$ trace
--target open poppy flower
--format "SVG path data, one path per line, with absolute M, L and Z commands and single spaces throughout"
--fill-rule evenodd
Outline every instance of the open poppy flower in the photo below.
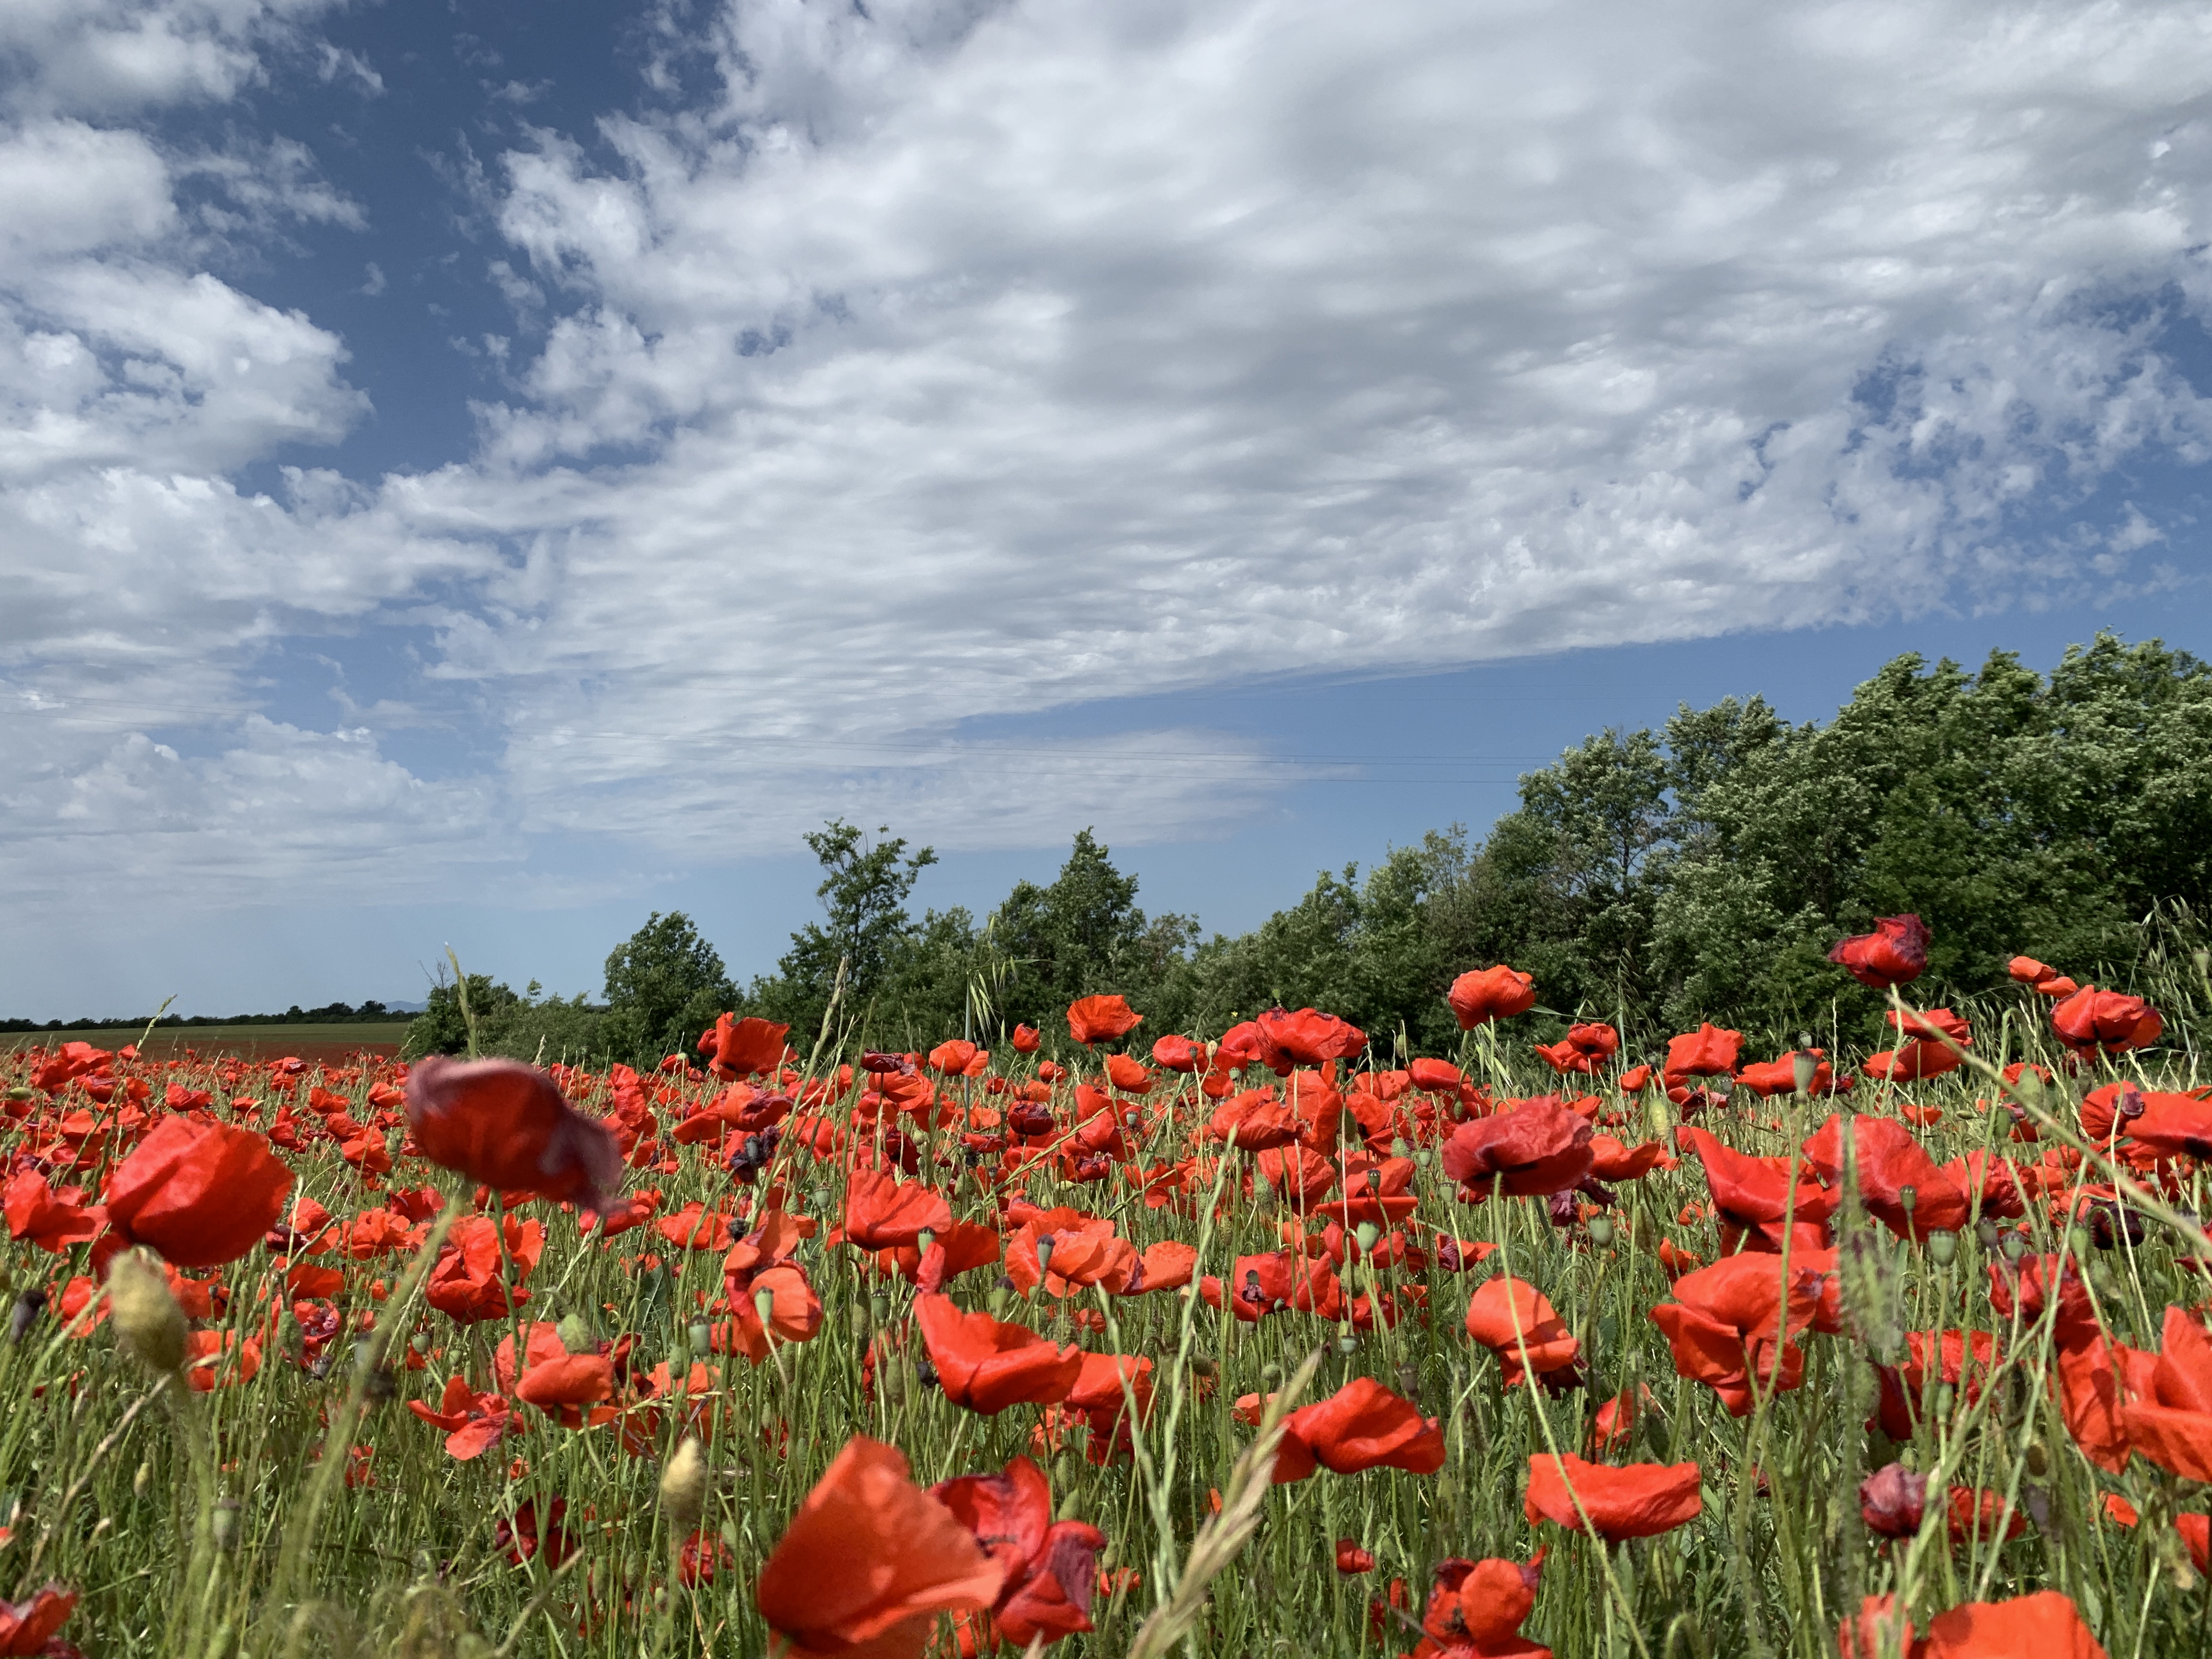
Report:
M 1508 1388 L 1522 1382 L 1531 1370 L 1540 1376 L 1574 1372 L 1579 1353 L 1579 1344 L 1544 1295 L 1519 1279 L 1500 1274 L 1484 1283 L 1470 1300 L 1464 1325 L 1472 1340 L 1497 1353 L 1504 1367 L 1504 1382 Z
M 102 1206 L 106 1221 L 125 1243 L 143 1243 L 177 1267 L 209 1267 L 236 1261 L 258 1244 L 282 1213 L 295 1177 L 258 1133 L 223 1125 L 173 1116 L 163 1120 L 109 1176 Z
M 781 1062 L 789 1027 L 755 1017 L 740 1018 L 726 1012 L 699 1040 L 697 1051 L 708 1056 L 714 1076 L 726 1079 L 773 1072 Z
M 420 1401 L 408 1401 L 408 1409 L 422 1420 L 446 1433 L 445 1451 L 457 1461 L 471 1461 L 495 1446 L 503 1435 L 521 1433 L 521 1426 L 504 1396 L 495 1393 L 477 1393 L 459 1375 L 447 1380 L 440 1404 L 435 1409 Z
M 1731 1076 L 1739 1059 L 1742 1041 L 1742 1033 L 1704 1022 L 1697 1032 L 1670 1036 L 1664 1073 L 1669 1083 L 1692 1077 Z
M 2187 1092 L 2142 1091 L 2143 1110 L 2127 1124 L 2127 1132 L 2136 1141 L 2169 1157 L 2185 1156 L 2212 1163 L 2212 1102 Z
M 2016 1659 L 2031 1654 L 2037 1659 L 2109 1659 L 2106 1652 L 2081 1618 L 2073 1601 L 2059 1591 L 2045 1590 L 1998 1603 L 1964 1603 L 1931 1619 L 1925 1637 L 1910 1648 L 1910 1659 Z
M 1049 1486 L 1042 1472 L 1028 1457 L 1017 1455 L 1000 1474 L 962 1476 L 932 1487 L 929 1493 L 965 1527 L 1006 1577 L 990 1613 L 999 1638 L 1022 1649 L 1041 1638 L 1046 1644 L 1093 1629 L 1089 1613 L 1097 1584 L 1097 1557 L 1107 1540 L 1098 1528 L 1078 1520 L 1052 1521 Z
M 1583 1513 L 1589 1515 L 1588 1529 L 1607 1541 L 1656 1535 L 1686 1523 L 1702 1512 L 1699 1466 L 1693 1462 L 1674 1465 L 1639 1464 L 1613 1467 L 1587 1462 L 1575 1455 L 1543 1454 L 1531 1456 L 1524 1510 L 1531 1524 L 1546 1519 L 1573 1530 L 1585 1530 Z
M 915 1244 L 923 1231 L 940 1234 L 951 1227 L 952 1217 L 949 1202 L 940 1191 L 916 1182 L 898 1182 L 889 1172 L 855 1169 L 849 1176 L 843 1222 L 846 1242 L 864 1249 L 872 1250 Z
M 1589 1172 L 1593 1161 L 1591 1126 L 1585 1119 L 1547 1097 L 1522 1103 L 1516 1109 L 1462 1124 L 1443 1147 L 1442 1164 L 1446 1175 L 1462 1184 L 1468 1201 L 1480 1202 L 1496 1190 L 1506 1196 L 1547 1195 L 1574 1188 Z
M 1168 1035 L 1157 1039 L 1150 1050 L 1153 1063 L 1164 1069 L 1194 1075 L 1206 1069 L 1210 1056 L 1206 1044 L 1177 1035 Z
M 854 1437 L 840 1452 L 795 1514 L 761 1571 L 756 1602 L 769 1628 L 800 1654 L 850 1656 L 852 1659 L 920 1659 L 939 1613 L 979 1612 L 994 1605 L 1005 1584 L 1006 1567 L 989 1556 L 953 1511 L 912 1482 L 906 1458 L 897 1449 L 865 1437 Z
M 1540 1582 L 1542 1553 L 1527 1565 L 1494 1558 L 1479 1561 L 1451 1557 L 1437 1563 L 1422 1623 L 1424 1638 L 1411 1659 L 1550 1659 L 1551 1650 L 1522 1638 L 1519 1628 L 1532 1610 Z
M 1536 1045 L 1535 1053 L 1560 1074 L 1592 1074 L 1617 1052 L 1620 1042 L 1618 1030 L 1608 1024 L 1579 1024 L 1571 1026 L 1564 1039 L 1552 1045 Z
M 1884 989 L 1913 981 L 1924 972 L 1932 934 L 1917 914 L 1877 919 L 1874 933 L 1847 938 L 1831 949 L 1827 960 L 1844 967 L 1855 979 L 1874 989 Z
M 90 1240 L 99 1230 L 102 1218 L 93 1210 L 58 1197 L 44 1176 L 34 1170 L 24 1170 L 8 1180 L 4 1191 L 4 1206 L 10 1237 L 28 1241 L 39 1249 L 57 1254 L 64 1253 L 70 1246 Z
M 1898 1084 L 1929 1079 L 1958 1070 L 1963 1062 L 1960 1055 L 1948 1046 L 1934 1041 L 1915 1041 L 1893 1050 L 1884 1050 L 1869 1055 L 1860 1068 L 1868 1077 Z
M 1784 1262 L 1778 1255 L 1748 1251 L 1683 1275 L 1673 1281 L 1675 1301 L 1652 1308 L 1649 1316 L 1667 1335 L 1680 1374 L 1713 1388 L 1732 1416 L 1743 1417 L 1753 1408 L 1759 1394 L 1794 1389 L 1802 1382 L 1804 1355 L 1790 1337 L 1812 1325 L 1818 1313 L 1822 1273 L 1794 1258 L 1789 1265 L 1785 1311 Z
M 1535 1006 L 1536 994 L 1533 976 L 1501 964 L 1489 969 L 1462 973 L 1453 982 L 1445 997 L 1462 1030 L 1471 1030 L 1493 1019 L 1519 1015 Z
M 1698 1156 L 1704 1169 L 1716 1220 L 1722 1225 L 1723 1251 L 1732 1251 L 1747 1234 L 1748 1249 L 1778 1251 L 1788 1226 L 1824 1228 L 1839 1201 L 1837 1195 L 1812 1181 L 1790 1179 L 1805 1170 L 1800 1160 L 1765 1158 L 1739 1152 L 1702 1127 L 1685 1126 L 1677 1131 L 1678 1140 Z
M 2149 1373 L 2146 1397 L 2121 1407 L 2120 1415 L 2135 1450 L 2159 1467 L 2191 1480 L 2212 1484 L 2212 1340 L 2198 1319 L 2178 1307 L 2168 1306 L 2164 1315 L 2160 1352 Z
M 1117 1041 L 1142 1023 L 1143 1016 L 1131 1009 L 1122 995 L 1113 994 L 1085 996 L 1071 1003 L 1066 1014 L 1073 1040 L 1089 1047 L 1102 1042 Z
M 1308 1008 L 1291 1012 L 1278 1007 L 1260 1015 L 1257 1022 L 1271 1042 L 1297 1066 L 1319 1066 L 1328 1060 L 1351 1060 L 1367 1046 L 1366 1033 L 1338 1017 Z
M 1295 1410 L 1284 1419 L 1285 1431 L 1274 1466 L 1273 1480 L 1277 1485 L 1304 1479 L 1318 1466 L 1346 1474 L 1382 1466 L 1426 1474 L 1443 1468 L 1446 1445 L 1437 1419 L 1423 1418 L 1416 1406 L 1369 1376 L 1353 1378 L 1329 1399 Z
M 50 1582 L 22 1602 L 0 1601 L 0 1656 L 48 1656 L 50 1659 L 82 1659 L 75 1645 L 57 1639 L 57 1633 L 75 1609 L 79 1599 L 79 1593 Z
M 2163 1033 L 2163 1018 L 2158 1011 L 2139 997 L 2087 986 L 2053 1006 L 2051 1016 L 2054 1032 L 2060 1041 L 2081 1054 L 2117 1054 L 2154 1044 Z
M 987 1313 L 963 1314 L 946 1296 L 924 1294 L 915 1298 L 915 1319 L 947 1399 L 981 1414 L 993 1415 L 1013 1404 L 1057 1402 L 1065 1399 L 1082 1372 L 1083 1355 L 1072 1346 L 1065 1351 L 1022 1325 L 1000 1322 Z
M 431 1054 L 415 1063 L 407 1079 L 406 1110 L 412 1139 L 423 1157 L 471 1180 L 500 1189 L 531 1191 L 554 1200 L 598 1211 L 612 1202 L 623 1166 L 615 1138 L 604 1125 L 574 1110 L 550 1077 L 538 1068 L 508 1060 L 456 1060 Z
M 1863 1206 L 1899 1237 L 1923 1240 L 1930 1232 L 1955 1231 L 1966 1224 L 1971 1206 L 1966 1194 L 1932 1159 L 1902 1122 L 1860 1114 L 1852 1119 L 1857 1180 Z M 1842 1115 L 1832 1115 L 1803 1146 L 1806 1159 L 1832 1185 L 1840 1185 L 1844 1170 Z
M 1347 1577 L 1358 1576 L 1373 1571 L 1376 1565 L 1376 1556 L 1360 1546 L 1356 1539 L 1347 1537 L 1337 1540 L 1333 1557 L 1337 1571 Z

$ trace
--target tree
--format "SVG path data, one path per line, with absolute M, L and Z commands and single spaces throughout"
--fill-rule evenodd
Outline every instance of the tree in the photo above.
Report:
M 609 954 L 605 970 L 608 1012 L 604 1036 L 611 1050 L 641 1065 L 655 1063 L 668 1052 L 688 1051 L 702 1030 L 738 1000 L 719 953 L 699 934 L 691 919 L 683 912 L 656 913 L 634 934 Z
M 465 1016 L 455 982 L 445 978 L 441 968 L 439 982 L 429 989 L 424 1011 L 409 1023 L 402 1052 L 411 1058 L 428 1054 L 455 1054 L 466 1053 L 470 1046 L 469 1016 L 477 1022 L 480 1047 L 491 1025 L 521 1001 L 510 988 L 479 973 L 466 975 L 468 1013 Z
M 816 892 L 826 913 L 825 923 L 811 923 L 792 935 L 791 947 L 779 960 L 776 977 L 756 982 L 751 1000 L 773 1017 L 804 1031 L 817 1029 L 825 1016 L 842 969 L 848 1008 L 866 1012 L 890 983 L 916 932 L 905 904 L 921 871 L 939 861 L 927 846 L 908 854 L 908 842 L 879 825 L 872 842 L 865 831 L 838 818 L 804 837 L 826 872 Z
M 1068 1003 L 1085 994 L 1121 993 L 1147 1016 L 1147 1031 L 1167 1031 L 1189 1000 L 1188 988 L 1182 983 L 1198 933 L 1194 919 L 1173 915 L 1151 919 L 1135 904 L 1138 880 L 1120 872 L 1091 827 L 1076 833 L 1068 858 L 1048 886 L 1018 881 L 994 914 L 988 931 L 996 961 L 1004 965 L 1003 982 L 995 999 L 1002 1024 L 1027 1023 L 1054 1031 Z

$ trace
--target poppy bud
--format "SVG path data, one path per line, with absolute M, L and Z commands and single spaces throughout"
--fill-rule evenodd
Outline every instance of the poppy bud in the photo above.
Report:
M 580 1316 L 572 1313 L 559 1320 L 556 1331 L 563 1346 L 572 1354 L 591 1348 L 593 1340 L 589 1327 Z
M 1608 1247 L 1613 1243 L 1615 1234 L 1614 1224 L 1609 1216 L 1600 1214 L 1592 1216 L 1585 1227 L 1591 1243 L 1601 1249 Z
M 774 1310 L 775 1294 L 772 1286 L 763 1285 L 754 1291 L 752 1300 L 755 1311 L 765 1331 L 769 1326 L 770 1318 Z
M 1262 1367 L 1261 1376 L 1263 1389 L 1272 1392 L 1279 1388 L 1283 1376 L 1283 1370 L 1279 1364 L 1269 1363 Z
M 143 1460 L 133 1475 L 131 1488 L 134 1498 L 143 1498 L 150 1485 L 152 1475 L 151 1463 Z
M 212 1525 L 212 1540 L 216 1550 L 228 1553 L 236 1541 L 240 1507 L 235 1499 L 222 1499 L 216 1504 L 211 1518 Z
M 188 1334 L 185 1318 L 168 1285 L 166 1275 L 149 1256 L 134 1249 L 117 1257 L 110 1269 L 108 1291 L 111 1311 L 117 1331 L 127 1350 L 151 1370 L 171 1375 L 183 1368 Z
M 1054 1235 L 1048 1233 L 1039 1235 L 1036 1242 L 1036 1252 L 1041 1273 L 1049 1271 L 1049 1264 L 1055 1242 Z
M 920 1230 L 916 1236 L 916 1245 L 920 1253 L 926 1255 L 936 1241 L 937 1234 L 933 1229 L 926 1227 Z
M 703 1355 L 710 1351 L 712 1341 L 712 1330 L 708 1322 L 698 1320 L 689 1326 L 689 1339 L 691 1353 Z
M 1948 1267 L 1955 1261 L 1958 1244 L 1957 1234 L 1950 1231 L 1938 1231 L 1930 1234 L 1926 1242 L 1928 1253 L 1931 1260 L 1939 1266 Z
M 683 1534 L 695 1528 L 703 1513 L 708 1486 L 708 1469 L 698 1439 L 688 1435 L 679 1444 L 666 1463 L 659 1484 L 659 1503 L 674 1531 Z
M 1361 1255 L 1371 1254 L 1382 1234 L 1378 1225 L 1371 1220 L 1362 1220 L 1355 1227 L 1355 1236 Z
M 1795 1091 L 1801 1099 L 1808 1095 L 1818 1073 L 1819 1057 L 1802 1047 L 1792 1057 L 1792 1072 Z

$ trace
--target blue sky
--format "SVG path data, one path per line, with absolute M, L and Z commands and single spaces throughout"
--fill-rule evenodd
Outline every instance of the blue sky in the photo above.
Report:
M 1242 929 L 1334 868 L 1454 821 L 1480 832 L 1525 772 L 1591 730 L 1751 691 L 1814 720 L 1889 655 L 2017 650 L 2039 666 L 2102 626 L 2212 653 L 2204 551 L 2212 33 L 2195 7 L 1540 5 L 746 1 L 612 7 L 447 0 L 25 0 L 0 15 L 0 550 L 15 601 L 0 618 L 0 887 L 12 917 L 0 1010 L 42 1018 L 414 996 L 445 945 L 513 981 L 594 992 L 604 954 L 654 908 L 690 909 L 741 975 L 767 968 L 814 902 L 800 833 L 835 812 L 939 848 L 918 900 L 982 908 L 1094 824 L 1157 908 Z

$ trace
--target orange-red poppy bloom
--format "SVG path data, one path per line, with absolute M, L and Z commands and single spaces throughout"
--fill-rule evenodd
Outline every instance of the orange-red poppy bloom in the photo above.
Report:
M 1070 1004 L 1066 1014 L 1070 1032 L 1074 1040 L 1087 1046 L 1120 1039 L 1142 1022 L 1143 1016 L 1131 1009 L 1124 998 L 1118 994 L 1086 996 Z
M 2046 1590 L 1996 1603 L 1966 1603 L 1934 1617 L 1923 1638 L 1911 1647 L 1911 1659 L 2016 1659 L 2031 1654 L 2037 1659 L 2109 1659 L 2070 1598 L 2058 1591 Z
M 506 1399 L 497 1393 L 477 1393 L 462 1376 L 455 1376 L 447 1380 L 439 1406 L 434 1409 L 422 1401 L 408 1401 L 408 1408 L 421 1419 L 446 1433 L 445 1451 L 458 1461 L 470 1461 L 495 1447 L 504 1435 L 523 1431 Z
M 1433 1474 L 1443 1467 L 1446 1444 L 1437 1419 L 1422 1418 L 1418 1407 L 1372 1378 L 1359 1376 L 1329 1398 L 1289 1413 L 1273 1474 L 1276 1484 L 1303 1480 L 1319 1465 L 1340 1474 L 1380 1467 L 1396 1468 L 1417 1474 Z
M 915 1244 L 922 1231 L 943 1234 L 951 1224 L 951 1206 L 942 1192 L 916 1182 L 898 1182 L 889 1172 L 854 1169 L 849 1176 L 842 1228 L 848 1243 L 872 1251 Z
M 1180 1036 L 1170 1035 L 1158 1039 L 1152 1047 L 1152 1056 L 1155 1064 L 1165 1069 L 1188 1074 L 1195 1073 L 1205 1069 L 1210 1059 L 1206 1045 Z
M 782 1062 L 788 1026 L 755 1017 L 741 1018 L 726 1012 L 701 1037 L 697 1045 L 698 1052 L 709 1056 L 709 1064 L 715 1075 L 725 1079 L 772 1072 Z
M 2100 1050 L 2112 1054 L 2150 1045 L 2163 1034 L 2163 1019 L 2159 1012 L 2139 997 L 2087 986 L 2057 1003 L 2051 1010 L 2052 1028 L 2061 1042 L 2084 1054 Z
M 1438 1563 L 1422 1624 L 1424 1639 L 1411 1659 L 1550 1659 L 1551 1649 L 1527 1641 L 1519 1628 L 1532 1609 L 1540 1582 L 1541 1553 L 1527 1565 L 1494 1558 L 1478 1562 L 1451 1557 Z
M 1589 1517 L 1587 1528 L 1607 1541 L 1656 1535 L 1684 1524 L 1701 1514 L 1700 1470 L 1695 1462 L 1673 1465 L 1637 1464 L 1616 1468 L 1587 1462 L 1574 1455 L 1543 1454 L 1531 1456 L 1524 1509 L 1530 1523 L 1547 1519 L 1574 1530 L 1584 1530 L 1583 1513 Z
M 1680 1276 L 1672 1286 L 1676 1300 L 1653 1307 L 1649 1316 L 1666 1334 L 1679 1374 L 1713 1388 L 1732 1416 L 1743 1417 L 1753 1409 L 1759 1394 L 1795 1389 L 1802 1382 L 1804 1354 L 1789 1338 L 1813 1324 L 1819 1309 L 1822 1273 L 1794 1258 L 1789 1265 L 1785 1311 L 1784 1262 L 1778 1255 L 1747 1251 Z
M 72 1644 L 57 1640 L 57 1633 L 73 1611 L 79 1599 L 79 1593 L 51 1582 L 21 1602 L 0 1601 L 0 1656 L 52 1655 L 56 1659 L 78 1656 L 78 1650 Z
M 1494 1018 L 1513 1017 L 1534 1008 L 1537 998 L 1533 976 L 1501 964 L 1485 969 L 1462 973 L 1453 982 L 1445 997 L 1462 1030 L 1471 1030 Z
M 2147 1397 L 2121 1407 L 2121 1418 L 2135 1450 L 2158 1466 L 2191 1480 L 2212 1484 L 2212 1340 L 2196 1316 L 2170 1305 L 2165 1311 L 2160 1354 L 2148 1376 Z
M 1510 1387 L 1522 1382 L 1531 1370 L 1540 1376 L 1574 1371 L 1579 1354 L 1579 1344 L 1544 1295 L 1517 1279 L 1501 1275 L 1485 1282 L 1470 1300 L 1464 1323 L 1470 1338 L 1498 1355 L 1504 1367 L 1504 1383 Z
M 1731 1076 L 1740 1057 L 1742 1033 L 1704 1022 L 1698 1031 L 1670 1037 L 1664 1072 L 1669 1080 L 1701 1076 Z
M 525 1190 L 596 1211 L 611 1204 L 621 1176 L 622 1160 L 615 1138 L 604 1125 L 574 1110 L 551 1078 L 538 1068 L 506 1059 L 460 1061 L 431 1054 L 415 1063 L 409 1075 L 405 1107 L 414 1141 L 422 1156 L 475 1182 L 507 1190 Z
M 1334 1559 L 1337 1572 L 1347 1576 L 1356 1576 L 1371 1571 L 1376 1565 L 1376 1556 L 1360 1546 L 1355 1538 L 1339 1538 L 1334 1547 Z
M 844 1447 L 803 1503 L 762 1570 L 756 1602 L 769 1628 L 799 1654 L 848 1656 L 848 1659 L 919 1659 L 940 1613 L 978 1612 L 994 1605 L 1006 1575 L 951 1510 L 912 1482 L 907 1460 L 896 1448 L 859 1436 Z
M 1084 1355 L 1073 1347 L 1064 1350 L 1024 1326 L 998 1322 L 987 1313 L 963 1313 L 943 1294 L 924 1294 L 915 1298 L 915 1319 L 945 1395 L 955 1403 L 982 1414 L 993 1415 L 1012 1405 L 1055 1403 L 1065 1399 L 1081 1373 Z
M 110 1176 L 103 1199 L 107 1222 L 125 1241 L 146 1244 L 176 1267 L 205 1267 L 221 1265 L 243 1257 L 276 1223 L 295 1177 L 274 1155 L 265 1137 L 248 1130 L 173 1116 L 161 1121 Z
M 1352 1060 L 1367 1046 L 1364 1031 L 1336 1016 L 1306 1008 L 1293 1012 L 1277 1008 L 1259 1015 L 1258 1024 L 1279 1050 L 1296 1065 L 1317 1066 L 1331 1060 Z
M 1966 1224 L 1971 1211 L 1968 1197 L 1925 1152 L 1903 1122 L 1860 1114 L 1852 1120 L 1857 1180 L 1864 1207 L 1899 1237 L 1923 1239 L 1931 1232 L 1954 1231 Z M 1803 1146 L 1805 1158 L 1831 1184 L 1840 1185 L 1844 1170 L 1843 1116 L 1833 1114 Z

